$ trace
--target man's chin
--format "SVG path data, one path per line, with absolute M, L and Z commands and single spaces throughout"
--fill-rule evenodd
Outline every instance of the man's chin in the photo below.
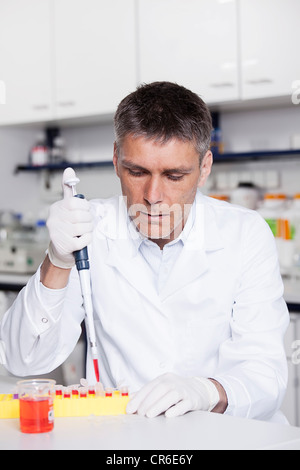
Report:
M 163 230 L 163 228 L 158 226 L 150 227 L 143 227 L 143 226 L 139 224 L 135 224 L 136 228 L 140 234 L 144 237 L 155 241 L 156 240 L 166 240 L 171 238 L 172 230 L 171 231 L 168 227 L 168 230 Z

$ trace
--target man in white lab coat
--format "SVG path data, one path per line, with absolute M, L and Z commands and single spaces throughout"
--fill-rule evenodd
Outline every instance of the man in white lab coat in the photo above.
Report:
M 268 226 L 256 212 L 215 200 L 201 194 L 198 188 L 204 185 L 211 170 L 212 156 L 210 149 L 211 118 L 207 107 L 199 97 L 185 88 L 165 81 L 140 87 L 121 102 L 115 116 L 116 138 L 113 161 L 122 189 L 123 197 L 91 201 L 73 198 L 70 189 L 64 184 L 64 198 L 51 207 L 48 224 L 51 241 L 46 259 L 2 320 L 0 338 L 5 349 L 7 368 L 15 375 L 40 374 L 51 371 L 64 361 L 75 347 L 84 315 L 78 275 L 74 266 L 74 251 L 89 245 L 94 317 L 100 360 L 100 375 L 105 386 L 128 385 L 131 392 L 136 392 L 127 407 L 127 412 L 153 417 L 163 413 L 167 416 L 175 416 L 197 409 L 266 420 L 277 420 L 287 382 L 287 367 L 283 343 L 283 336 L 289 322 L 274 240 Z M 91 357 L 88 350 L 87 377 L 90 382 L 95 381 Z M 69 168 L 64 174 L 64 180 L 75 175 Z

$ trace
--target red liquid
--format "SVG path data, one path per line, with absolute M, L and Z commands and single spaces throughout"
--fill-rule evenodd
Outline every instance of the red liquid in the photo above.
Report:
M 54 426 L 53 403 L 53 399 L 48 397 L 35 400 L 33 399 L 20 399 L 20 427 L 22 432 L 27 433 L 39 433 L 48 432 L 52 430 Z
M 97 359 L 93 359 L 94 368 L 95 372 L 96 380 L 98 383 L 100 380 L 99 370 L 98 361 Z

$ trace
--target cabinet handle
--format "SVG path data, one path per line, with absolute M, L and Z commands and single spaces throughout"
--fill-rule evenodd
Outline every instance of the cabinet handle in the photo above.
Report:
M 225 88 L 234 87 L 235 84 L 232 82 L 221 82 L 217 83 L 211 83 L 210 86 L 214 88 Z
M 45 104 L 37 104 L 32 106 L 33 110 L 38 111 L 45 110 L 49 109 L 49 105 Z
M 62 107 L 72 107 L 76 105 L 77 104 L 73 101 L 60 101 L 62 102 L 58 102 L 58 105 Z
M 261 79 L 257 79 L 247 80 L 246 83 L 250 85 L 255 85 L 268 84 L 273 83 L 273 80 L 269 78 L 259 78 Z

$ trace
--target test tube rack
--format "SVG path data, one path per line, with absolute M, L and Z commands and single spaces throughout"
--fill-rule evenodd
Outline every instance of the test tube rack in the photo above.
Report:
M 95 393 L 89 393 L 88 390 L 85 394 L 81 393 L 66 393 L 56 394 L 53 400 L 54 417 L 77 417 L 94 415 L 99 416 L 126 414 L 126 406 L 129 400 L 128 393 L 122 393 L 118 390 L 115 390 L 98 397 Z M 8 419 L 19 418 L 19 399 L 17 394 L 0 394 L 0 419 Z

